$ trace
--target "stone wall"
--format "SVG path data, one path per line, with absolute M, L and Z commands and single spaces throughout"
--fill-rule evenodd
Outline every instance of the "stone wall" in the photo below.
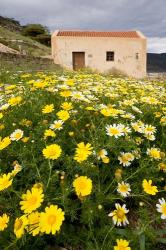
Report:
M 35 57 L 18 54 L 6 53 L 0 52 L 0 70 L 5 69 L 11 70 L 15 70 L 16 68 L 24 70 L 47 70 L 56 69 L 60 67 L 58 65 L 54 64 L 53 60 L 49 58 Z

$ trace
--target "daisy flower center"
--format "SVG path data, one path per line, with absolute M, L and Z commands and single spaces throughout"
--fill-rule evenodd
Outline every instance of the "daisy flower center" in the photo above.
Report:
M 31 205 L 35 205 L 37 201 L 37 197 L 33 196 L 32 196 L 29 201 L 29 202 Z
M 21 135 L 20 133 L 16 133 L 15 136 L 16 139 L 18 139 L 22 136 Z
M 112 133 L 114 135 L 118 135 L 120 133 L 118 129 L 114 128 L 112 128 L 109 130 L 111 134 Z
M 124 192 L 128 191 L 128 187 L 125 185 L 121 185 L 120 187 L 120 191 L 123 192 Z
M 48 224 L 52 225 L 55 224 L 56 220 L 56 216 L 54 215 L 49 215 L 48 220 Z
M 162 212 L 165 216 L 166 214 L 166 204 L 163 204 L 162 207 Z
M 59 128 L 61 128 L 62 124 L 59 123 L 58 125 L 58 123 L 53 126 L 58 129 Z
M 119 219 L 123 219 L 124 217 L 124 212 L 122 210 L 118 209 L 117 212 L 117 216 Z
M 86 188 L 86 184 L 84 182 L 80 182 L 79 185 L 80 190 L 81 189 L 85 189 Z

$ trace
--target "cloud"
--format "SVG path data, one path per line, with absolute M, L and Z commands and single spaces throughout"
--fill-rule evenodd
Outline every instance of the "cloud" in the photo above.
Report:
M 148 51 L 152 53 L 166 53 L 166 37 L 164 38 L 152 37 L 154 38 L 149 38 L 148 41 Z
M 86 0 L 26 0 L 28 1 L 20 0 L 0 0 L 0 15 L 12 17 L 24 24 L 29 23 L 40 23 L 48 27 L 52 31 L 56 29 L 77 29 L 100 30 L 140 30 L 147 36 L 151 38 L 159 37 L 157 39 L 150 40 L 149 50 L 153 50 L 153 48 L 159 50 L 158 47 L 161 43 L 162 50 L 164 46 L 163 42 L 159 43 L 160 37 L 162 42 L 166 35 L 166 19 L 165 10 L 166 0 L 92 0 L 94 1 Z

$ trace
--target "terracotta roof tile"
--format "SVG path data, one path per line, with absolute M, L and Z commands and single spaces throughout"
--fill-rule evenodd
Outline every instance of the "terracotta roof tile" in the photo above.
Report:
M 131 38 L 140 38 L 140 35 L 136 32 L 138 31 L 69 31 L 65 30 L 67 31 L 58 31 L 57 36 L 66 36 L 83 37 L 114 37 Z

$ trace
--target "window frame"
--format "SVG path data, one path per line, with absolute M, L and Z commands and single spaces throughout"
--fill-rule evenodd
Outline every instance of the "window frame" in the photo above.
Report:
M 106 51 L 106 60 L 107 62 L 114 61 L 115 61 L 115 52 L 113 51 Z

